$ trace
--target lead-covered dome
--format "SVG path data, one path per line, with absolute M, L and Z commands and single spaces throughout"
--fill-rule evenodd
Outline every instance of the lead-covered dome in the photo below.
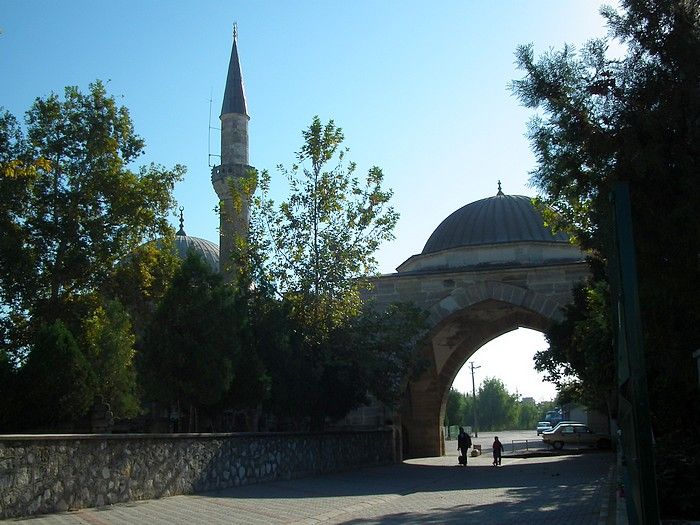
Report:
M 215 272 L 219 272 L 219 249 L 217 245 L 210 241 L 201 238 L 185 235 L 180 235 L 178 231 L 174 241 L 178 256 L 182 259 L 186 259 L 189 250 L 192 250 L 200 256 Z
M 580 249 L 570 243 L 567 235 L 563 233 L 554 234 L 544 224 L 543 217 L 533 204 L 530 197 L 515 195 L 505 195 L 501 190 L 499 181 L 498 195 L 470 203 L 451 214 L 436 228 L 426 243 L 421 253 L 412 256 L 397 268 L 398 273 L 414 273 L 479 270 L 496 267 L 515 267 L 565 264 L 584 261 L 584 256 Z
M 188 252 L 192 250 L 196 253 L 211 267 L 214 272 L 219 272 L 219 247 L 214 243 L 205 239 L 187 235 L 184 230 L 184 225 L 183 208 L 180 208 L 180 226 L 175 236 L 174 243 L 179 258 L 184 260 L 187 256 Z
M 540 242 L 568 243 L 568 236 L 562 232 L 554 234 L 545 226 L 541 213 L 535 208 L 530 197 L 515 195 L 505 195 L 500 190 L 496 196 L 482 199 L 466 205 L 449 215 L 434 231 L 423 248 L 422 255 L 458 247 L 533 241 Z

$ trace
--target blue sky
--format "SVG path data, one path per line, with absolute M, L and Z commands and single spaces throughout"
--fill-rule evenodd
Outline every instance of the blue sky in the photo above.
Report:
M 534 195 L 527 176 L 535 162 L 524 134 L 531 111 L 521 107 L 506 86 L 521 75 L 513 63 L 516 46 L 532 42 L 539 53 L 569 43 L 579 47 L 589 38 L 606 34 L 597 0 L 423 1 L 316 0 L 278 1 L 158 1 L 0 0 L 0 104 L 20 118 L 36 97 L 62 91 L 66 85 L 86 86 L 97 78 L 107 82 L 108 91 L 129 108 L 137 133 L 146 139 L 147 153 L 138 163 L 185 164 L 188 174 L 175 190 L 179 204 L 185 207 L 186 233 L 217 241 L 216 197 L 211 186 L 208 162 L 209 102 L 212 98 L 212 126 L 217 126 L 232 38 L 232 24 L 238 22 L 240 54 L 250 115 L 250 162 L 257 168 L 269 168 L 273 175 L 273 194 L 284 197 L 284 187 L 273 172 L 276 164 L 290 164 L 301 143 L 301 132 L 316 114 L 324 121 L 332 118 L 344 130 L 351 156 L 363 173 L 375 164 L 384 170 L 386 185 L 394 189 L 394 205 L 401 215 L 394 241 L 383 246 L 378 253 L 380 272 L 388 273 L 413 254 L 420 252 L 431 232 L 453 211 L 467 203 L 496 194 L 499 179 L 506 194 Z M 211 131 L 211 153 L 219 153 L 219 135 Z

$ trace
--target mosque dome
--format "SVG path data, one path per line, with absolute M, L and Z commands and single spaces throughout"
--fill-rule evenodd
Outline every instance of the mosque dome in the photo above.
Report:
M 412 256 L 396 269 L 400 272 L 418 272 L 449 271 L 459 269 L 482 269 L 490 267 L 540 265 L 582 261 L 584 257 L 581 251 L 570 243 L 567 235 L 562 232 L 554 234 L 545 224 L 541 214 L 533 204 L 531 197 L 503 194 L 499 181 L 498 192 L 495 196 L 479 200 L 466 205 L 449 215 L 432 233 L 420 254 Z
M 542 242 L 569 243 L 568 236 L 562 232 L 554 234 L 545 226 L 542 215 L 534 206 L 530 197 L 518 195 L 505 195 L 499 187 L 497 196 L 482 199 L 466 205 L 449 215 L 433 232 L 426 243 L 422 253 L 427 254 L 458 247 L 519 242 Z
M 200 256 L 215 272 L 219 272 L 219 247 L 211 241 L 197 237 L 189 236 L 185 233 L 184 228 L 183 208 L 180 208 L 180 226 L 175 236 L 174 243 L 178 255 L 180 259 L 185 259 L 189 251 L 192 250 Z

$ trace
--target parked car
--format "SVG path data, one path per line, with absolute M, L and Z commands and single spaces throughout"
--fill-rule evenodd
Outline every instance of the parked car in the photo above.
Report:
M 551 430 L 549 431 L 553 431 L 557 429 L 560 425 L 577 424 L 584 424 L 584 423 L 580 421 L 568 420 L 563 420 L 565 421 L 560 421 L 557 423 L 553 424 Z
M 551 430 L 552 426 L 550 422 L 548 421 L 541 421 L 537 423 L 537 429 L 536 427 L 537 434 L 538 436 L 542 434 L 544 431 Z
M 544 443 L 551 445 L 556 449 L 562 449 L 565 444 L 576 447 L 585 446 L 594 446 L 602 449 L 611 447 L 611 439 L 609 435 L 594 432 L 585 425 L 578 423 L 563 423 L 558 425 L 553 430 L 543 432 L 542 436 Z

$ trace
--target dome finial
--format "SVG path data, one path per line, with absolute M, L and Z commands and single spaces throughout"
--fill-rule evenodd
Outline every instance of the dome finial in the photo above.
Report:
M 186 236 L 186 234 L 184 230 L 184 217 L 183 215 L 184 207 L 180 206 L 179 209 L 180 213 L 179 224 L 179 229 L 176 234 L 176 236 Z
M 501 182 L 502 181 L 498 180 L 498 189 L 497 196 L 502 196 L 505 194 L 502 191 Z

